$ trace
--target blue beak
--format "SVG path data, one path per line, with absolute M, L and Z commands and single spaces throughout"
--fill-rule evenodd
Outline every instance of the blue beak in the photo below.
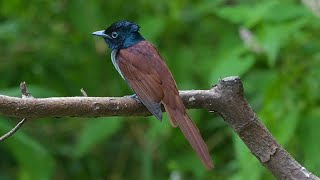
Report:
M 92 35 L 99 36 L 105 38 L 110 38 L 110 36 L 104 33 L 106 31 L 102 30 L 99 30 L 101 31 L 96 31 L 92 33 Z

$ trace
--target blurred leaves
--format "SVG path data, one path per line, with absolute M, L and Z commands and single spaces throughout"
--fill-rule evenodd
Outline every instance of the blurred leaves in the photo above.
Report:
M 5 147 L 6 150 L 1 153 L 10 152 L 10 155 L 14 157 L 16 161 L 19 165 L 19 168 L 15 170 L 11 176 L 24 180 L 37 179 L 48 179 L 52 178 L 54 170 L 55 162 L 53 157 L 48 151 L 45 147 L 31 137 L 28 136 L 21 131 L 23 130 L 19 130 L 19 131 L 7 140 L 2 143 L 0 147 Z M 1 135 L 9 131 L 14 125 L 4 122 L 8 119 L 0 118 L 0 131 Z M 5 163 L 4 161 L 0 163 Z
M 233 23 L 238 23 L 246 26 L 251 27 L 258 24 L 263 18 L 266 14 L 270 13 L 269 11 L 277 2 L 272 0 L 270 1 L 266 1 L 262 3 L 257 3 L 251 6 L 247 4 L 241 4 L 234 6 L 227 6 L 217 11 L 218 15 L 219 15 L 223 18 L 225 18 Z
M 19 85 L 20 81 L 26 81 L 30 92 L 35 97 L 68 96 L 79 96 L 81 87 L 85 89 L 89 96 L 120 96 L 132 94 L 131 90 L 116 72 L 110 60 L 110 52 L 102 40 L 91 36 L 91 32 L 102 29 L 117 20 L 128 19 L 138 23 L 145 38 L 157 46 L 175 78 L 180 89 L 206 89 L 223 77 L 233 75 L 241 76 L 245 87 L 246 97 L 260 118 L 279 142 L 300 162 L 315 174 L 319 176 L 320 160 L 317 154 L 319 146 L 315 141 L 319 139 L 320 99 L 320 44 L 319 38 L 320 20 L 313 12 L 317 8 L 303 2 L 290 0 L 279 1 L 275 0 L 214 0 L 193 1 L 183 0 L 166 2 L 141 0 L 130 2 L 122 0 L 114 1 L 95 0 L 91 1 L 76 0 L 68 1 L 24 1 L 0 1 L 0 94 L 20 96 Z M 207 112 L 197 110 L 190 113 L 207 141 L 216 166 L 215 171 L 207 172 L 178 129 L 172 128 L 166 117 L 161 124 L 153 118 L 131 117 L 113 117 L 82 120 L 72 118 L 50 119 L 29 122 L 11 139 L 0 145 L 0 152 L 5 155 L 0 158 L 0 179 L 77 179 L 81 178 L 106 179 L 166 179 L 170 178 L 197 179 L 272 179 L 270 175 L 259 163 L 240 140 L 220 118 L 215 118 Z M 4 119 L 0 119 L 0 132 L 5 133 L 13 124 Z M 241 36 L 240 29 L 245 29 L 245 36 Z M 260 47 L 258 52 L 251 47 Z
M 304 121 L 300 123 L 300 127 L 298 131 L 301 136 L 299 136 L 299 138 L 298 142 L 305 142 L 302 144 L 303 143 L 295 145 L 298 146 L 300 150 L 304 152 L 304 159 L 306 166 L 307 169 L 314 172 L 318 172 L 320 168 L 320 158 L 318 155 L 319 149 L 319 145 L 313 141 L 311 140 L 316 140 L 320 138 L 320 133 L 318 133 L 318 129 L 320 126 L 320 121 L 318 120 L 320 116 L 320 107 L 317 108 L 310 111 L 306 117 L 304 117 Z M 312 139 L 309 141 L 305 141 L 305 139 Z
M 211 77 L 211 82 L 217 81 L 219 79 L 223 77 L 230 76 L 240 76 L 240 77 L 250 69 L 254 64 L 254 59 L 253 55 L 243 55 L 240 53 L 244 50 L 240 48 L 238 49 L 234 49 L 230 51 L 232 52 L 225 52 L 227 53 L 223 56 L 216 59 L 215 65 L 212 70 Z
M 118 118 L 97 118 L 93 121 L 87 121 L 84 130 L 80 133 L 79 137 L 78 142 L 76 145 L 76 147 L 73 155 L 76 157 L 80 157 L 84 155 L 89 151 L 93 149 L 93 147 L 100 143 L 102 141 L 108 141 L 114 133 L 115 133 L 121 128 L 122 120 Z

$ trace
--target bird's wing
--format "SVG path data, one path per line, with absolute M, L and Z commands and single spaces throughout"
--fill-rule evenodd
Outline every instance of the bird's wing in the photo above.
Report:
M 119 67 L 130 86 L 135 91 L 139 98 L 152 114 L 159 118 L 161 111 L 160 101 L 163 103 L 170 117 L 171 123 L 174 127 L 179 126 L 191 145 L 207 168 L 212 169 L 213 165 L 208 149 L 198 129 L 188 115 L 181 99 L 174 80 L 170 72 L 156 49 L 151 44 L 146 41 L 143 41 L 128 48 L 119 50 L 117 57 Z
M 141 48 L 140 46 L 136 47 L 134 45 L 128 48 L 119 50 L 117 57 L 118 64 L 120 69 L 124 76 L 126 80 L 142 102 L 152 114 L 156 116 L 160 120 L 162 119 L 161 102 L 164 96 L 164 94 L 161 86 L 162 82 L 160 77 L 158 73 L 153 69 L 158 68 L 154 65 L 159 61 L 153 58 L 160 58 L 157 56 L 155 56 L 151 53 L 154 53 L 154 49 L 148 49 L 149 46 Z

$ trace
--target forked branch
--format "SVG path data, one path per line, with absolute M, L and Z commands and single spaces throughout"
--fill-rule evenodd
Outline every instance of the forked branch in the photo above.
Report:
M 239 77 L 228 77 L 223 79 L 209 90 L 202 90 L 180 91 L 180 94 L 185 104 L 188 109 L 206 109 L 211 112 L 216 112 L 222 116 L 226 122 L 230 125 L 260 162 L 264 166 L 278 179 L 319 179 L 300 164 L 280 145 L 276 141 L 267 129 L 258 118 L 249 105 L 244 96 L 243 86 Z M 150 115 L 146 108 L 141 104 L 130 98 L 124 97 L 72 97 L 50 98 L 27 98 L 25 99 L 0 95 L 0 112 L 3 116 L 23 118 L 31 118 L 33 119 L 47 117 L 64 117 L 68 116 L 77 117 L 123 116 L 146 116 Z

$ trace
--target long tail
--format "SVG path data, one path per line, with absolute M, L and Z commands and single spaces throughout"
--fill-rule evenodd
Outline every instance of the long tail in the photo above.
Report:
M 196 126 L 192 121 L 187 113 L 182 101 L 180 97 L 176 95 L 176 98 L 171 99 L 166 102 L 163 102 L 164 105 L 166 110 L 169 115 L 172 124 L 175 128 L 178 125 L 186 138 L 189 142 L 194 150 L 197 154 L 207 169 L 211 169 L 215 167 L 214 166 L 210 155 L 206 144 L 201 136 L 200 132 Z

